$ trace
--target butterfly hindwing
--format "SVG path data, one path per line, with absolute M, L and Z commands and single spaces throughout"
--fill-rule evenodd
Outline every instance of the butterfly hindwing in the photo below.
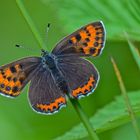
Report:
M 31 81 L 30 87 L 29 90 L 29 99 L 31 106 L 36 112 L 44 114 L 50 114 L 48 115 L 58 112 L 59 109 L 65 106 L 66 106 L 66 100 L 65 95 L 56 84 L 55 80 L 51 72 L 46 68 L 40 67 L 39 71 L 36 73 Z
M 20 92 L 31 78 L 38 65 L 40 62 L 40 58 L 38 57 L 27 57 L 29 58 L 24 58 L 11 63 L 0 67 L 0 94 L 3 95 L 11 97 L 15 97 L 19 95 L 20 93 Z
M 54 49 L 53 49 L 52 53 L 58 56 L 70 55 L 83 56 L 99 56 L 102 51 L 104 47 L 105 43 L 105 29 L 103 23 L 100 21 L 96 22 L 94 22 L 87 25 L 81 28 L 75 32 L 70 35 L 66 37 L 58 43 Z
M 99 75 L 96 69 L 93 65 L 93 64 L 88 61 L 83 59 L 84 58 L 74 57 L 63 57 L 58 59 L 58 66 L 67 81 L 70 88 L 70 95 L 75 98 L 78 98 L 83 97 L 88 95 L 94 91 L 97 85 L 99 79 Z

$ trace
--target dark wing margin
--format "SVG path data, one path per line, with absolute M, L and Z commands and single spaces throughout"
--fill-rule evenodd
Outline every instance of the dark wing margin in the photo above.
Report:
M 21 91 L 25 86 L 31 79 L 37 68 L 40 62 L 40 57 L 26 57 L 28 58 L 24 58 L 11 63 L 0 67 L 0 94 L 6 96 L 11 97 L 15 97 L 19 95 Z
M 106 35 L 105 29 L 104 25 L 102 21 L 97 21 L 84 26 L 68 36 L 61 40 L 56 46 L 53 50 L 52 53 L 58 56 L 70 55 L 81 56 L 96 56 L 100 55 L 105 45 Z
M 36 111 L 38 113 L 49 115 L 53 114 L 59 111 L 61 108 L 66 106 L 66 101 L 65 94 L 60 91 L 60 90 L 57 86 L 53 77 L 51 73 L 48 69 L 44 68 L 41 66 L 39 69 L 39 70 L 36 75 L 35 75 L 31 81 L 30 87 L 29 90 L 29 100 L 30 104 L 34 111 Z
M 75 98 L 79 98 L 87 96 L 92 93 L 93 93 L 95 89 L 97 86 L 99 80 L 99 76 L 98 72 L 94 66 L 93 64 L 88 61 L 83 59 L 84 58 L 76 57 L 67 57 L 59 59 L 58 60 L 58 66 L 67 81 L 70 88 L 70 95 Z

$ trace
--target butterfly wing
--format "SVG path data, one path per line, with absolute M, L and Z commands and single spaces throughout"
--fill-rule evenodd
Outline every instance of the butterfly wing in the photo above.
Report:
M 105 29 L 103 23 L 100 21 L 96 22 L 94 22 L 89 24 L 85 26 L 84 26 L 75 32 L 61 40 L 56 46 L 53 50 L 52 53 L 58 56 L 70 55 L 83 56 L 98 56 L 102 51 L 104 47 L 105 43 Z
M 50 71 L 46 68 L 40 67 L 39 71 L 37 73 L 33 78 L 31 81 L 31 84 L 29 90 L 29 100 L 32 108 L 37 112 L 43 114 L 50 114 L 48 115 L 58 112 L 58 110 L 65 106 L 66 106 L 66 102 L 65 95 L 57 86 L 55 82 L 55 80 L 53 76 Z
M 58 59 L 58 67 L 63 74 L 70 88 L 70 95 L 75 98 L 78 98 L 83 97 L 88 95 L 94 91 L 97 85 L 99 79 L 99 75 L 96 69 L 93 65 L 93 64 L 88 61 L 83 59 L 84 58 L 76 57 L 63 57 Z
M 19 95 L 20 93 L 20 92 L 31 78 L 36 70 L 40 62 L 40 58 L 38 57 L 27 57 L 29 58 L 24 58 L 11 63 L 0 67 L 0 94 L 3 95 L 10 97 L 14 97 Z

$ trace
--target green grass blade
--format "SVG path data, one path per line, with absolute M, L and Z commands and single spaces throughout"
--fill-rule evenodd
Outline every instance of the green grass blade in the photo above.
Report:
M 43 40 L 42 37 L 41 37 L 39 32 L 35 24 L 31 18 L 24 5 L 22 1 L 20 0 L 16 0 L 17 6 L 18 6 L 20 10 L 22 15 L 29 26 L 29 27 L 31 30 L 37 41 L 39 45 L 40 49 L 45 49 L 46 47 L 46 45 Z
M 86 128 L 91 140 L 99 140 L 99 138 L 94 129 L 93 130 L 93 125 L 91 125 L 87 116 L 83 110 L 80 104 L 76 99 L 72 99 L 70 96 L 69 98 L 76 111 L 79 116 L 79 117 L 83 123 L 85 127 Z
M 123 82 L 120 72 L 114 59 L 112 58 L 111 57 L 111 61 L 113 65 L 113 67 L 114 69 L 119 83 L 122 95 L 124 99 L 124 100 L 128 113 L 130 116 L 133 128 L 134 129 L 138 140 L 140 140 L 140 132 L 137 122 L 134 111 L 133 111 L 130 100 L 127 94 L 126 89 Z
M 125 36 L 128 42 L 129 47 L 131 52 L 138 67 L 140 70 L 140 56 L 137 50 L 135 45 L 133 43 L 129 37 L 129 36 L 125 31 Z

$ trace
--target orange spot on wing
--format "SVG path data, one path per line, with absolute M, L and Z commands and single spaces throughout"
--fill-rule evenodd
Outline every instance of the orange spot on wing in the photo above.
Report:
M 10 82 L 6 79 L 4 79 L 2 83 L 7 86 L 9 83 Z
M 14 87 L 15 85 L 15 84 L 12 80 L 10 83 L 9 81 L 9 86 Z
M 37 104 L 37 108 L 41 108 L 39 109 L 47 111 L 50 110 L 52 113 L 53 111 L 54 106 L 57 110 L 59 107 L 59 103 L 61 103 L 65 104 L 66 103 L 66 99 L 63 97 L 61 97 L 57 99 L 56 98 L 55 102 L 48 104 L 50 105 L 44 104 Z
M 93 39 L 89 42 L 88 43 L 88 47 L 93 47 L 93 45 L 94 39 Z
M 72 91 L 72 95 L 75 97 L 79 96 L 77 95 L 79 94 L 83 93 L 81 94 L 86 94 L 88 93 L 84 91 L 87 90 L 89 94 L 90 91 L 91 93 L 91 89 L 93 88 L 94 84 L 93 85 L 94 81 L 95 81 L 93 76 L 91 76 L 88 81 L 83 87 L 79 87 L 76 89 Z M 91 88 L 89 87 L 93 87 Z
M 83 48 L 85 54 L 89 54 L 89 47 L 85 47 L 87 48 Z
M 4 75 L 0 74 L 0 81 L 3 80 L 3 76 Z
M 11 70 L 9 68 L 5 70 L 5 74 L 7 77 L 12 75 Z
M 1 74 L 0 77 L 0 84 L 4 79 L 2 75 Z
M 87 38 L 87 35 L 85 31 L 81 31 L 80 34 L 82 41 L 86 40 L 84 39 Z
M 95 28 L 91 25 L 89 25 L 85 28 L 88 30 L 89 30 L 89 31 L 94 29 Z
M 77 41 L 75 37 L 72 37 L 71 39 L 73 43 L 76 43 Z

